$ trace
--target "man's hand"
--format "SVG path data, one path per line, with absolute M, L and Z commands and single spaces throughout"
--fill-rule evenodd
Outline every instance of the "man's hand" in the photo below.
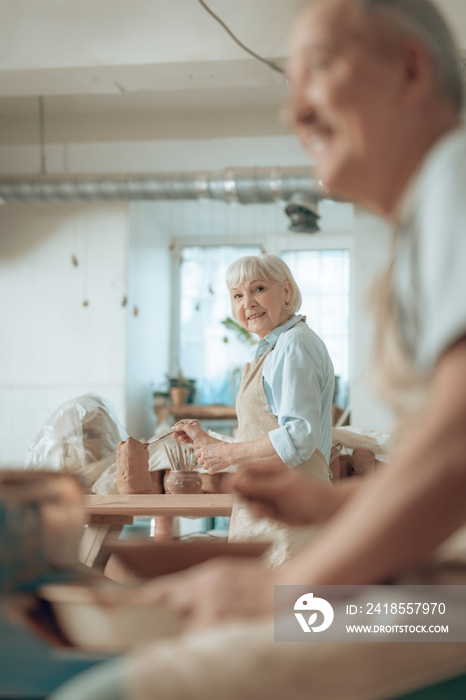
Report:
M 319 482 L 306 475 L 288 467 L 275 459 L 264 459 L 238 465 L 238 471 L 232 480 L 232 487 L 248 504 L 249 509 L 255 517 L 271 518 L 292 526 L 309 525 L 323 523 L 337 510 L 346 498 L 345 494 L 330 485 Z
M 203 627 L 212 625 L 226 619 L 260 616 L 273 613 L 274 597 L 274 586 L 276 582 L 276 574 L 256 560 L 236 558 L 217 558 L 177 574 L 159 578 L 132 592 L 125 592 L 126 600 L 134 595 L 139 603 L 160 604 L 169 608 L 190 627 Z

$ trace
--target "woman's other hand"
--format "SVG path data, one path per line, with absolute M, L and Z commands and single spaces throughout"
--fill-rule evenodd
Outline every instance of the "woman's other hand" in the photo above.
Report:
M 204 468 L 210 474 L 220 471 L 231 465 L 231 444 L 211 437 L 202 429 L 198 420 L 180 420 L 173 427 L 174 437 L 182 442 L 194 444 L 196 457 L 198 464 Z

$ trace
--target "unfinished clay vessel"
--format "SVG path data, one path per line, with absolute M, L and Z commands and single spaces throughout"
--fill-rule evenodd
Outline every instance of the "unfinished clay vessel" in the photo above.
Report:
M 166 479 L 165 484 L 166 488 L 173 494 L 195 494 L 200 492 L 202 488 L 202 481 L 200 476 L 197 472 L 191 471 L 172 471 Z
M 163 484 L 163 480 L 164 470 L 157 470 L 155 471 L 151 471 L 149 472 L 151 480 L 152 488 L 152 493 L 157 494 L 164 494 Z
M 118 443 L 116 455 L 116 483 L 119 494 L 135 494 L 152 493 L 152 483 L 149 471 L 149 459 L 148 444 L 137 441 L 133 438 L 129 437 L 126 441 Z
M 230 492 L 229 482 L 230 482 L 233 474 L 226 472 L 220 472 L 222 473 L 206 474 L 201 474 L 202 487 L 202 491 L 209 494 L 226 493 Z

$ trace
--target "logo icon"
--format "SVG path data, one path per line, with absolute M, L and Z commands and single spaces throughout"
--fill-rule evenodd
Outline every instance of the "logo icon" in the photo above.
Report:
M 312 631 L 315 632 L 321 632 L 329 628 L 333 621 L 334 617 L 334 612 L 332 607 L 329 602 L 322 598 L 314 597 L 313 593 L 307 593 L 298 598 L 294 606 L 294 611 L 304 611 L 310 614 L 307 621 L 302 612 L 294 612 L 295 616 L 304 632 L 308 633 Z M 319 626 L 314 626 L 318 616 L 318 612 L 322 613 L 323 617 L 323 621 Z

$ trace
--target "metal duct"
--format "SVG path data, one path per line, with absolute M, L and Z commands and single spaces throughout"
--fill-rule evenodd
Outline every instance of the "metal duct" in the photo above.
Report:
M 244 204 L 271 203 L 278 201 L 287 201 L 297 194 L 316 200 L 328 197 L 313 176 L 311 168 L 305 167 L 274 168 L 229 168 L 223 171 L 187 173 L 178 172 L 147 175 L 73 177 L 65 179 L 61 177 L 37 177 L 29 179 L 19 179 L 0 180 L 0 198 L 5 202 L 70 201 L 170 201 L 207 199 Z

